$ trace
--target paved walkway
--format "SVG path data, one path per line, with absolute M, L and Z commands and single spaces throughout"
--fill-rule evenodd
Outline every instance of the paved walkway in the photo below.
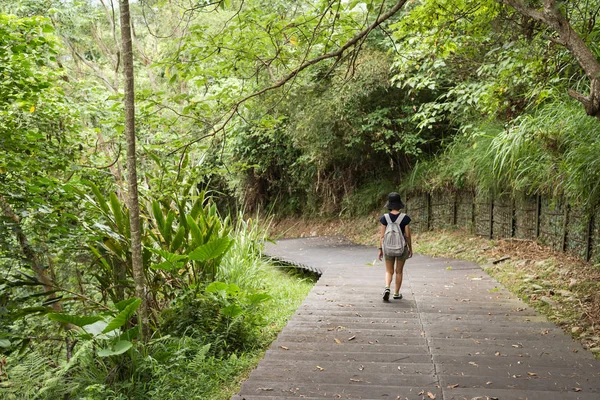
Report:
M 528 307 L 473 263 L 416 255 L 406 263 L 401 300 L 382 301 L 381 295 L 385 270 L 381 262 L 369 267 L 376 256 L 375 248 L 355 245 L 342 238 L 319 237 L 281 241 L 266 249 L 269 255 L 321 271 L 322 275 L 315 286 L 233 400 L 309 399 L 446 400 L 454 399 L 481 400 L 600 400 L 600 362 L 554 325 Z

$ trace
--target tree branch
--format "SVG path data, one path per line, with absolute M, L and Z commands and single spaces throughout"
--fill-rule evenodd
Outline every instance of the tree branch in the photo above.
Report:
M 573 90 L 569 90 L 569 95 L 579 101 L 583 104 L 587 114 L 600 119 L 600 63 L 590 48 L 573 28 L 558 6 L 555 0 L 543 0 L 543 11 L 528 6 L 524 0 L 495 0 L 498 2 L 512 7 L 519 12 L 543 23 L 555 30 L 559 38 L 551 41 L 562 44 L 566 47 L 576 60 L 586 75 L 590 80 L 590 95 L 586 96 Z
M 373 23 L 363 30 L 358 33 L 351 39 L 341 47 L 338 50 L 323 54 L 304 62 L 299 66 L 293 70 L 287 75 L 274 84 L 253 93 L 243 98 L 234 104 L 220 127 L 213 132 L 216 133 L 224 129 L 234 116 L 241 105 L 252 98 L 257 97 L 265 93 L 283 86 L 288 82 L 293 79 L 302 71 L 313 65 L 325 60 L 332 58 L 341 58 L 345 51 L 359 43 L 364 38 L 373 30 L 397 13 L 405 4 L 409 0 L 400 0 L 387 12 L 379 16 Z

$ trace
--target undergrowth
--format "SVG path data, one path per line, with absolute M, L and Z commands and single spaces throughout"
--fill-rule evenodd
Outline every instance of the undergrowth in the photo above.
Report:
M 7 375 L 0 368 L 0 398 L 10 400 L 83 399 L 88 400 L 145 399 L 179 399 L 226 400 L 237 392 L 240 382 L 257 363 L 268 346 L 298 307 L 314 284 L 314 277 L 293 275 L 261 259 L 261 244 L 264 240 L 264 230 L 256 221 L 240 219 L 237 224 L 234 244 L 224 258 L 215 283 L 201 290 L 190 288 L 183 291 L 161 315 L 158 331 L 147 344 L 138 343 L 125 353 L 108 357 L 98 357 L 96 344 L 92 341 L 76 343 L 70 360 L 47 353 L 42 346 L 24 348 L 24 354 L 13 354 L 6 359 Z

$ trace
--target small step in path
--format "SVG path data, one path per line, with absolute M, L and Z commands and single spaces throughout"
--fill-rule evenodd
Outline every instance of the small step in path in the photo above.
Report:
M 374 264 L 377 253 L 376 249 L 355 244 L 342 237 L 313 237 L 283 240 L 266 248 L 267 255 L 322 274 L 320 278 L 303 303 L 232 400 L 319 399 L 412 400 L 600 400 L 600 362 L 556 326 L 535 312 L 488 275 L 477 265 L 469 262 L 416 255 L 406 262 L 402 291 L 403 299 L 383 302 L 382 293 L 385 267 L 381 261 Z

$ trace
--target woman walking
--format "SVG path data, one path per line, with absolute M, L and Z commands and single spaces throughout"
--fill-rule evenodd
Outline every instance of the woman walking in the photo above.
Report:
M 385 286 L 383 294 L 383 300 L 388 302 L 390 295 L 390 287 L 394 273 L 396 273 L 395 284 L 394 299 L 401 299 L 400 289 L 402 285 L 404 264 L 407 259 L 412 257 L 412 246 L 410 229 L 409 225 L 411 218 L 405 214 L 400 212 L 404 205 L 399 194 L 395 192 L 391 192 L 388 196 L 388 200 L 385 206 L 390 212 L 383 215 L 380 219 L 380 227 L 379 232 L 380 236 L 379 249 L 379 260 L 385 259 L 386 272 L 385 277 Z M 404 244 L 404 249 L 393 249 L 394 243 L 399 243 Z M 394 239 L 393 235 L 399 230 L 402 236 Z

